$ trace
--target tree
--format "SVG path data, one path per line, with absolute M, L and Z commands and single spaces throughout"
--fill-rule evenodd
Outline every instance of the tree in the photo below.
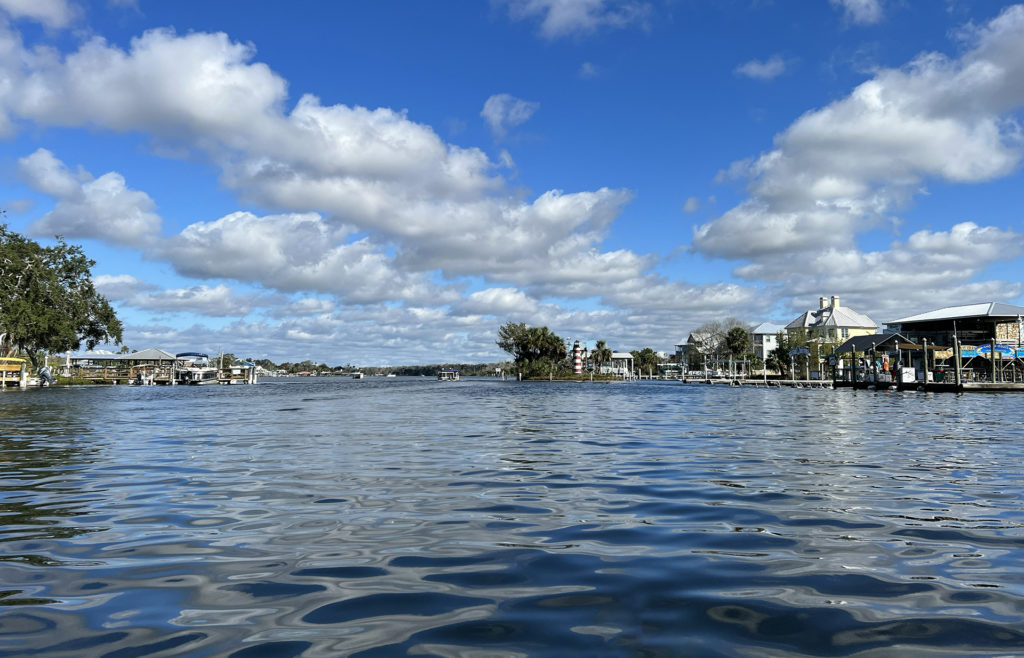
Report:
M 707 360 L 709 367 L 716 369 L 721 369 L 722 361 L 730 355 L 737 356 L 742 354 L 748 350 L 749 338 L 747 334 L 747 325 L 737 319 L 730 317 L 723 320 L 710 321 L 705 323 L 690 333 L 691 340 L 697 354 L 691 354 L 691 367 L 695 365 L 699 368 L 703 368 L 703 361 Z M 744 348 L 734 351 L 729 342 L 729 334 L 735 329 L 743 331 Z M 733 340 L 738 343 L 739 331 L 734 333 Z
M 789 354 L 791 349 L 798 347 L 806 346 L 807 342 L 806 335 L 802 331 L 791 334 L 787 332 L 783 331 L 778 333 L 777 338 L 777 346 L 771 351 L 766 359 L 766 366 L 776 370 L 785 377 L 791 377 L 794 362 L 793 357 Z
M 0 224 L 0 355 L 10 356 L 20 351 L 27 353 L 35 368 L 39 367 L 40 353 L 57 353 L 80 349 L 83 341 L 89 350 L 102 343 L 113 342 L 120 345 L 122 338 L 122 325 L 108 301 L 96 291 L 91 276 L 91 269 L 96 263 L 86 257 L 80 246 L 68 244 L 58 236 L 56 245 L 48 248 L 9 230 L 5 224 Z
M 568 354 L 563 340 L 546 327 L 528 327 L 523 323 L 515 323 L 511 321 L 499 328 L 496 344 L 512 356 L 516 366 L 530 375 L 539 375 L 553 370 Z
M 735 358 L 743 355 L 750 351 L 750 337 L 746 329 L 741 326 L 734 326 L 727 331 L 725 338 L 725 346 L 728 353 Z
M 633 350 L 631 353 L 634 358 L 634 365 L 642 372 L 654 373 L 657 369 L 660 361 L 656 352 L 651 348 L 647 347 L 640 350 Z
M 613 351 L 607 347 L 605 340 L 598 340 L 592 353 L 592 356 L 596 364 L 598 369 L 612 359 Z

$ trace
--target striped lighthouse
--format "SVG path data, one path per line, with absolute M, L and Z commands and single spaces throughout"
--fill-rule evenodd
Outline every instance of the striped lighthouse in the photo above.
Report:
M 573 370 L 574 374 L 579 375 L 582 373 L 582 366 L 581 349 L 579 340 L 575 340 L 573 346 Z

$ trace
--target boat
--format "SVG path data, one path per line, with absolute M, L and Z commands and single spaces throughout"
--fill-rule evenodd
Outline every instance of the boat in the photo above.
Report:
M 27 367 L 27 363 L 25 359 L 14 357 L 0 357 L 0 388 L 10 386 L 21 386 L 23 376 Z
M 459 371 L 456 369 L 443 369 L 439 371 L 437 378 L 440 381 L 459 381 Z
M 386 378 L 395 378 L 398 376 L 394 373 L 388 373 L 386 376 Z
M 353 372 L 350 376 L 354 379 L 361 379 L 365 376 L 363 372 Z
M 184 366 L 177 370 L 177 383 L 181 384 L 194 385 L 217 384 L 219 380 L 219 370 L 210 364 L 208 354 L 192 352 L 186 352 L 175 354 L 175 359 L 187 359 Z

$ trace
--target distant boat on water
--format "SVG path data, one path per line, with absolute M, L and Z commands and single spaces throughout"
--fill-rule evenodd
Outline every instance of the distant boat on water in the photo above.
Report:
M 353 372 L 350 376 L 354 379 L 361 379 L 365 376 L 363 372 Z
M 219 372 L 217 368 L 211 365 L 207 354 L 194 352 L 186 352 L 175 354 L 175 359 L 192 358 L 185 365 L 177 371 L 178 384 L 196 385 L 217 384 L 219 380 Z
M 443 369 L 439 371 L 437 379 L 440 381 L 459 381 L 459 371 L 456 369 Z

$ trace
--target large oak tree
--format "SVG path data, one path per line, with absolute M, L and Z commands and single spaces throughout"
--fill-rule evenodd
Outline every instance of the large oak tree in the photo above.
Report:
M 80 349 L 83 342 L 89 350 L 102 343 L 122 341 L 122 325 L 108 301 L 95 290 L 90 270 L 96 263 L 86 257 L 80 246 L 68 244 L 58 236 L 55 246 L 47 247 L 9 230 L 5 224 L 0 224 L 0 356 L 11 356 L 19 352 L 25 352 L 38 369 L 40 353 L 58 353 Z

